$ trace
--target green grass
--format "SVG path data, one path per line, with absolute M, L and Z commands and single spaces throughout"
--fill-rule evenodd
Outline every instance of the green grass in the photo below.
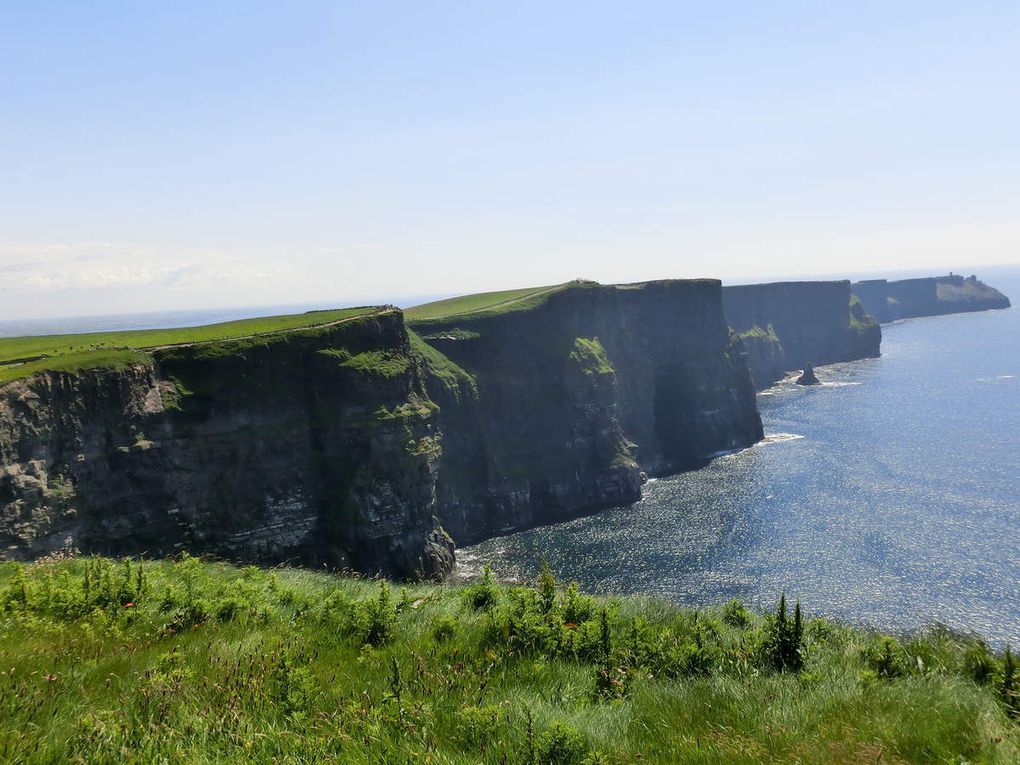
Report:
M 478 393 L 476 378 L 439 351 L 430 345 L 417 333 L 409 329 L 408 331 L 412 352 L 420 359 L 426 370 L 454 395 L 458 398 L 462 395 L 477 397 Z
M 747 330 L 737 333 L 741 339 L 758 339 L 766 341 L 779 343 L 779 339 L 771 323 L 767 328 L 763 328 L 758 325 L 755 325 Z
M 146 360 L 145 356 L 135 352 L 168 346 L 231 340 L 316 327 L 377 312 L 379 308 L 363 307 L 249 319 L 194 327 L 77 334 L 0 338 L 0 383 L 42 371 L 73 371 L 111 366 L 115 367 Z
M 598 338 L 587 338 L 577 337 L 574 342 L 574 347 L 570 354 L 570 359 L 589 375 L 602 374 L 611 374 L 615 371 L 607 356 L 605 351 Z
M 695 612 L 644 599 L 594 600 L 544 577 L 536 587 L 507 587 L 485 579 L 469 587 L 389 585 L 298 570 L 239 568 L 186 558 L 174 564 L 80 559 L 1 567 L 0 578 L 0 760 L 33 763 L 276 762 L 511 764 L 833 762 L 1014 763 L 1020 760 L 1020 728 L 1008 715 L 1001 691 L 1004 663 L 977 643 L 939 631 L 896 642 L 815 619 L 804 623 L 797 671 L 776 670 L 777 625 L 792 621 L 751 615 L 737 605 Z
M 383 378 L 392 378 L 406 373 L 411 366 L 411 359 L 407 356 L 391 351 L 367 351 L 356 354 L 352 354 L 345 349 L 325 349 L 318 352 L 335 359 L 344 367 Z
M 143 352 L 127 349 L 112 349 L 99 351 L 76 353 L 19 364 L 0 365 L 0 384 L 32 375 L 44 371 L 53 371 L 73 373 L 93 369 L 123 369 L 136 364 L 149 362 L 151 358 Z
M 573 284 L 574 283 L 483 293 L 460 296 L 416 306 L 405 310 L 405 316 L 410 323 L 436 319 L 441 319 L 475 313 L 491 314 L 534 307 L 544 301 L 548 296 Z

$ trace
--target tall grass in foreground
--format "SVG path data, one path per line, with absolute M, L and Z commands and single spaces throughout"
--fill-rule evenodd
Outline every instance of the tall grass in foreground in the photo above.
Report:
M 533 588 L 502 586 L 488 576 L 469 586 L 395 586 L 298 570 L 241 568 L 184 558 L 174 563 L 85 558 L 0 566 L 0 760 L 14 762 L 180 762 L 505 763 L 513 765 L 648 762 L 1020 762 L 1016 663 L 1011 654 L 999 657 L 978 641 L 936 630 L 909 640 L 873 635 L 802 616 L 783 599 L 775 613 L 757 617 L 735 602 L 720 609 L 692 612 L 644 599 L 594 599 L 556 582 L 547 569 Z

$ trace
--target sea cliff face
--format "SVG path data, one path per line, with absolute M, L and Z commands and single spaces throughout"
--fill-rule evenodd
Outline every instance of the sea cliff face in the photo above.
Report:
M 783 377 L 787 372 L 805 367 L 878 356 L 880 352 L 881 330 L 877 323 L 852 296 L 849 281 L 817 281 L 728 286 L 723 289 L 723 302 L 726 319 L 745 344 L 755 385 L 760 389 L 765 388 Z
M 431 349 L 441 355 L 437 368 L 456 368 L 461 376 L 455 385 L 433 373 L 428 384 L 429 395 L 440 404 L 439 421 L 446 436 L 440 470 L 439 491 L 442 523 L 460 544 L 504 530 L 551 522 L 640 498 L 641 473 L 665 473 L 699 466 L 715 453 L 747 446 L 763 437 L 742 343 L 729 333 L 723 316 L 719 281 L 699 280 L 612 286 L 581 284 L 555 293 L 528 310 L 471 314 L 411 323 Z
M 980 281 L 974 276 L 949 275 L 940 277 L 919 278 L 893 281 L 881 279 L 857 282 L 852 285 L 853 292 L 860 300 L 867 312 L 883 323 L 908 318 L 997 309 L 1010 308 L 1010 300 L 999 291 Z
M 40 372 L 0 385 L 0 556 L 26 560 L 69 545 L 96 553 L 162 555 L 180 550 L 264 563 L 290 562 L 406 578 L 443 577 L 453 566 L 453 539 L 464 544 L 508 530 L 561 520 L 640 499 L 643 476 L 696 468 L 718 453 L 749 446 L 763 436 L 754 393 L 795 368 L 878 355 L 882 331 L 864 309 L 876 300 L 883 317 L 1009 306 L 1005 297 L 973 279 L 954 278 L 859 283 L 852 297 L 849 282 L 805 282 L 727 287 L 711 279 L 607 286 L 586 282 L 532 291 L 486 308 L 412 321 L 410 333 L 399 310 L 384 309 L 312 328 L 247 338 L 145 349 L 117 368 Z
M 257 562 L 294 562 L 407 577 L 442 577 L 452 566 L 452 544 L 435 519 L 435 490 L 441 439 L 434 426 L 434 405 L 427 400 L 398 310 L 333 327 L 290 333 L 275 338 L 201 344 L 153 352 L 154 362 L 119 370 L 41 373 L 0 387 L 0 538 L 6 558 L 31 558 L 69 544 L 91 553 L 164 555 L 180 549 Z

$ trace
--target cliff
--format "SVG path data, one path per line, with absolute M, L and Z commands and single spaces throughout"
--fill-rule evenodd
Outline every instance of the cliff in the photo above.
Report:
M 163 555 L 181 549 L 264 563 L 285 561 L 406 577 L 443 575 L 452 567 L 452 545 L 435 519 L 437 467 L 442 444 L 434 426 L 435 407 L 425 394 L 400 313 L 393 309 L 324 327 L 245 339 L 156 349 L 125 366 L 42 371 L 0 386 L 0 538 L 5 557 L 27 559 L 67 545 L 98 553 Z
M 782 378 L 787 372 L 805 367 L 879 356 L 882 331 L 874 319 L 866 313 L 861 302 L 852 297 L 849 281 L 817 281 L 727 286 L 722 290 L 725 315 L 730 327 L 739 334 L 746 348 L 752 374 L 756 387 L 763 389 Z
M 882 279 L 861 281 L 853 284 L 853 292 L 861 301 L 866 311 L 882 323 L 908 318 L 1007 308 L 1011 307 L 1009 299 L 999 291 L 978 280 L 976 276 L 949 275 L 940 277 L 920 278 L 892 281 Z
M 460 544 L 500 531 L 550 522 L 639 499 L 641 472 L 664 473 L 696 467 L 718 452 L 748 446 L 763 437 L 742 343 L 730 334 L 723 316 L 720 282 L 700 280 L 608 286 L 586 283 L 545 289 L 494 307 L 409 322 L 427 347 L 428 393 L 439 405 L 439 422 L 445 435 L 439 483 L 441 521 Z

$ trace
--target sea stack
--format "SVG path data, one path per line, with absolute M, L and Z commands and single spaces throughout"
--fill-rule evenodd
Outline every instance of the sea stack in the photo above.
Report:
M 814 372 L 812 365 L 808 364 L 804 368 L 802 375 L 796 380 L 796 384 L 804 386 L 819 385 L 820 382 Z

